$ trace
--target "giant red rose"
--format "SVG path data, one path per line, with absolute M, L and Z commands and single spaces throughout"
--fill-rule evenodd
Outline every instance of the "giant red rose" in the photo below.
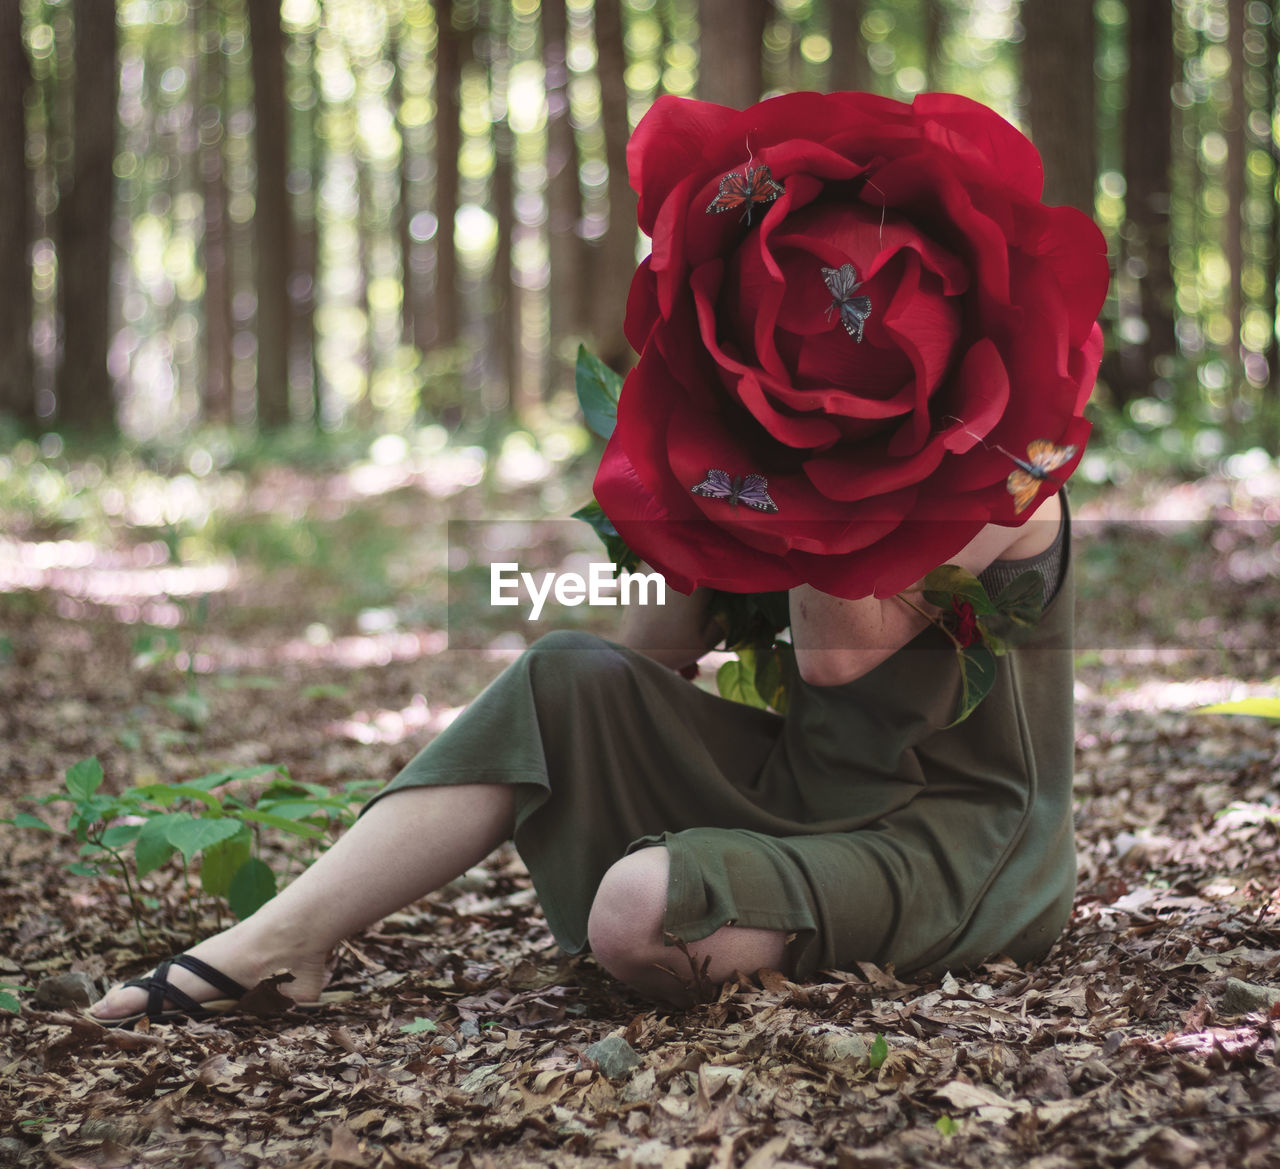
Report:
M 1082 411 L 1095 379 L 1103 345 L 1096 319 L 1109 282 L 1105 243 L 1097 227 L 1077 209 L 1043 206 L 1041 158 L 1025 136 L 988 108 L 956 95 L 921 95 L 910 105 L 863 93 L 778 96 L 741 111 L 686 99 L 660 98 L 637 127 L 628 149 L 629 171 L 652 250 L 634 277 L 626 315 L 627 336 L 641 357 L 620 392 L 616 423 L 595 482 L 595 496 L 628 545 L 682 590 L 702 584 L 742 593 L 809 584 L 839 597 L 891 596 L 947 560 L 988 523 L 1021 524 L 1075 469 L 1089 430 Z

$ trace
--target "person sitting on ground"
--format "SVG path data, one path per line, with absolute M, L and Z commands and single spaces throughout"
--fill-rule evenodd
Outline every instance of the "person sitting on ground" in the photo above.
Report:
M 1022 963 L 1043 957 L 1070 915 L 1075 877 L 1071 805 L 1073 751 L 1070 562 L 1066 510 L 1054 495 L 1019 529 L 990 524 L 952 561 L 980 574 L 990 591 L 1028 569 L 1042 574 L 1048 603 L 1034 634 L 1004 657 L 996 686 L 968 720 L 948 728 L 960 683 L 953 646 L 923 615 L 896 598 L 843 600 L 802 585 L 790 591 L 791 627 L 799 672 L 786 717 L 714 696 L 681 675 L 717 638 L 706 617 L 707 590 L 628 610 L 620 643 L 577 632 L 552 633 L 533 644 L 369 803 L 355 825 L 295 881 L 250 917 L 199 943 L 156 978 L 115 987 L 90 1010 L 104 1023 L 191 1012 L 203 1002 L 233 998 L 281 969 L 294 975 L 281 989 L 301 1003 L 318 999 L 325 984 L 327 955 L 338 942 L 443 886 L 513 838 L 556 939 L 567 952 L 589 950 L 604 969 L 644 996 L 678 1003 L 690 1001 L 689 968 L 677 940 L 712 983 L 768 967 L 798 978 L 864 961 L 894 965 L 901 974 L 969 967 L 1000 953 Z

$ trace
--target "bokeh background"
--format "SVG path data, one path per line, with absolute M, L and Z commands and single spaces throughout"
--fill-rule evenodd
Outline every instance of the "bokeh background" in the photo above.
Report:
M 737 106 L 784 90 L 858 88 L 906 99 L 926 89 L 956 90 L 990 104 L 1029 132 L 1045 155 L 1048 202 L 1077 204 L 1106 229 L 1116 274 L 1105 317 L 1109 352 L 1093 409 L 1123 459 L 1090 462 L 1084 476 L 1101 483 L 1152 457 L 1193 472 L 1252 445 L 1275 446 L 1277 410 L 1276 15 L 1262 0 L 1098 0 L 1094 3 L 1021 3 L 1009 0 L 282 0 L 2 0 L 0 18 L 0 408 L 12 434 L 115 432 L 142 442 L 210 425 L 240 430 L 444 427 L 491 445 L 496 432 L 572 414 L 571 362 L 580 341 L 620 368 L 631 357 L 619 327 L 639 241 L 625 171 L 626 136 L 658 93 L 688 94 Z
M 140 661 L 184 636 L 170 661 L 213 671 L 230 662 L 184 646 L 218 620 L 375 638 L 409 629 L 467 629 L 469 644 L 524 644 L 537 630 L 486 603 L 489 560 L 571 570 L 600 549 L 570 514 L 587 500 L 600 446 L 582 423 L 573 387 L 574 356 L 582 343 L 621 371 L 634 359 L 621 333 L 628 283 L 643 249 L 624 160 L 629 132 L 659 93 L 690 95 L 739 106 L 784 90 L 858 88 L 905 100 L 928 89 L 959 91 L 991 105 L 1028 132 L 1044 154 L 1047 201 L 1081 206 L 1105 229 L 1112 266 L 1103 370 L 1089 409 L 1095 435 L 1073 483 L 1078 519 L 1127 525 L 1122 537 L 1084 542 L 1084 611 L 1108 617 L 1082 644 L 1255 645 L 1280 611 L 1280 362 L 1277 358 L 1277 61 L 1280 21 L 1262 0 L 402 0 L 0 0 L 0 638 L 0 664 L 23 660 L 34 612 L 76 622 L 102 616 L 137 628 Z

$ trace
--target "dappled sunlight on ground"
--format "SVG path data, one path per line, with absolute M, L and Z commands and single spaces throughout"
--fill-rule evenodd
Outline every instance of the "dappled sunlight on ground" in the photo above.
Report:
M 349 718 L 329 724 L 325 730 L 362 744 L 395 744 L 420 733 L 438 734 L 465 710 L 465 706 L 451 706 L 431 707 L 424 695 L 416 694 L 408 706 L 400 710 L 358 711 Z
M 181 619 L 180 609 L 167 601 L 221 593 L 235 586 L 238 578 L 234 561 L 224 560 L 210 564 L 176 565 L 169 563 L 169 550 L 163 542 L 153 541 L 127 547 L 105 548 L 84 540 L 25 542 L 0 538 L 0 592 L 48 589 L 74 602 L 85 602 L 111 608 L 116 619 L 128 623 L 145 622 L 161 626 L 175 626 Z
M 1105 702 L 1111 711 L 1180 712 L 1194 712 L 1203 706 L 1250 697 L 1268 697 L 1276 695 L 1280 680 L 1249 684 L 1229 676 L 1209 676 L 1180 681 L 1158 676 L 1143 682 L 1134 683 L 1122 690 L 1106 689 Z M 1103 698 L 1102 692 L 1078 678 L 1075 690 L 1077 701 L 1081 702 Z M 1133 657 L 1122 654 L 1114 654 L 1110 663 L 1118 669 L 1125 664 L 1134 665 Z M 1170 664 L 1171 656 L 1165 655 L 1165 665 Z
M 437 630 L 387 631 L 317 640 L 306 637 L 292 638 L 276 644 L 247 644 L 221 639 L 203 639 L 201 648 L 189 664 L 181 654 L 178 664 L 184 668 L 190 664 L 196 673 L 210 673 L 227 670 L 263 669 L 286 664 L 355 670 L 417 660 L 442 652 L 446 645 L 446 634 Z

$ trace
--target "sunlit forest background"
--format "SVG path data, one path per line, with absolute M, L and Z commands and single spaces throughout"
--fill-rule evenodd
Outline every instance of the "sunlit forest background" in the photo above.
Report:
M 690 95 L 735 106 L 797 88 L 869 90 L 906 101 L 924 90 L 955 90 L 989 104 L 1029 133 L 1045 157 L 1046 201 L 1085 208 L 1105 229 L 1112 265 L 1103 371 L 1088 409 L 1094 437 L 1072 485 L 1082 503 L 1144 492 L 1172 504 L 1166 483 L 1225 483 L 1215 495 L 1201 491 L 1186 517 L 1253 512 L 1280 494 L 1280 361 L 1277 356 L 1278 21 L 1262 0 L 896 0 L 0 0 L 0 448 L 0 664 L 19 662 L 33 612 L 141 623 L 139 661 L 150 661 L 149 639 L 189 670 L 197 657 L 171 633 L 217 619 L 297 621 L 304 612 L 334 629 L 467 629 L 494 620 L 480 563 L 505 541 L 473 556 L 462 526 L 504 515 L 545 525 L 509 539 L 553 566 L 595 543 L 570 513 L 587 501 L 600 448 L 579 413 L 572 374 L 580 344 L 622 371 L 634 358 L 621 332 L 628 286 L 643 249 L 624 157 L 630 131 L 659 94 Z M 1098 595 L 1133 586 L 1128 568 L 1097 547 Z M 1240 580 L 1274 582 L 1280 545 L 1271 539 Z M 1172 639 L 1198 643 L 1208 635 L 1183 611 Z M 514 615 L 508 638 L 520 645 L 533 633 Z M 1241 622 L 1214 614 L 1214 637 Z
M 404 432 L 424 424 L 489 445 L 515 429 L 573 415 L 571 359 L 581 341 L 621 369 L 630 358 L 620 324 L 640 241 L 624 165 L 627 133 L 661 92 L 740 105 L 785 90 L 858 88 L 908 100 L 923 89 L 956 90 L 988 103 L 1032 134 L 1046 159 L 1048 201 L 1081 205 L 1106 229 L 1114 264 L 1107 355 L 1093 416 L 1126 457 L 1085 466 L 1100 481 L 1149 456 L 1194 472 L 1228 453 L 1274 441 L 1280 385 L 1277 357 L 1277 18 L 1262 0 L 1103 0 L 1081 4 L 975 0 L 429 0 L 4 0 L 0 5 L 0 265 L 0 410 L 14 435 L 69 435 L 114 431 L 138 443 L 219 427 L 240 434 L 294 428 Z

